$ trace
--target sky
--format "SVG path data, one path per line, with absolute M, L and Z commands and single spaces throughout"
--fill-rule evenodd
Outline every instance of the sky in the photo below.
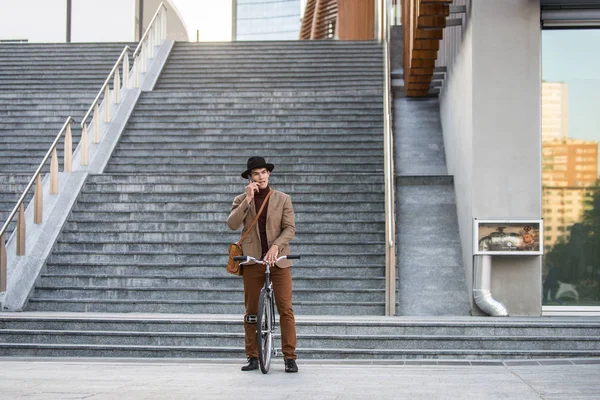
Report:
M 600 29 L 596 30 L 542 30 L 542 79 L 551 82 L 564 82 L 568 84 L 569 96 L 569 137 L 600 142 Z
M 66 29 L 66 0 L 0 0 L 0 39 L 26 39 L 32 42 L 64 42 Z M 72 41 L 124 41 L 133 40 L 133 32 L 134 0 L 72 0 Z M 190 41 L 195 41 L 198 29 L 201 41 L 231 41 L 231 0 L 172 0 L 187 26 Z M 95 18 L 79 18 L 80 15 L 93 15 Z M 123 12 L 114 12 L 119 9 Z
M 227 41 L 231 40 L 231 0 L 171 0 L 178 10 L 186 25 L 191 41 L 196 41 L 196 32 L 199 31 L 199 37 L 201 41 Z

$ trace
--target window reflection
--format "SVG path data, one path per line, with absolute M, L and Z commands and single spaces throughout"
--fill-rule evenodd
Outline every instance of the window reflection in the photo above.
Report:
M 236 38 L 233 40 L 298 40 L 301 20 L 301 0 L 237 0 Z
M 574 305 L 581 306 L 600 305 L 600 192 L 598 146 L 600 139 L 600 89 L 600 30 L 555 30 L 542 32 L 542 167 L 544 234 L 545 239 L 543 305 Z

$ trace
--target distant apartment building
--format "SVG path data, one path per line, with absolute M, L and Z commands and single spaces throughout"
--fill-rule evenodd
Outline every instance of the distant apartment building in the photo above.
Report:
M 298 40 L 301 23 L 301 0 L 233 0 L 233 19 L 232 23 L 233 31 L 232 36 L 233 40 Z
M 568 87 L 566 83 L 558 82 L 542 82 L 542 140 L 548 140 L 563 139 L 569 137 L 568 96 Z
M 545 244 L 546 248 L 552 247 L 559 240 L 568 238 L 570 228 L 575 222 L 580 222 L 586 206 L 586 201 L 591 194 L 588 188 L 598 179 L 598 143 L 594 142 L 575 139 L 556 139 L 542 142 L 542 161 L 543 207 Z
M 564 139 L 560 140 L 545 141 L 542 146 L 542 182 L 543 186 L 559 187 L 585 187 L 595 182 L 598 176 L 598 142 L 586 141 L 575 139 Z

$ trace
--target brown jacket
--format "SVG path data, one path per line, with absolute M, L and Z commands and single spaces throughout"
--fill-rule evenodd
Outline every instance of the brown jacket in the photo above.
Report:
M 294 212 L 290 196 L 284 193 L 271 189 L 273 192 L 268 201 L 266 225 L 266 231 L 269 249 L 274 244 L 278 246 L 279 251 L 279 255 L 290 255 L 289 243 L 295 234 Z M 245 232 L 245 227 L 250 225 L 256 214 L 256 210 L 253 202 L 249 205 L 245 202 L 246 194 L 244 193 L 234 199 L 230 214 L 227 221 L 228 226 L 232 230 L 236 230 L 243 224 Z M 261 255 L 261 246 L 258 221 L 250 232 L 242 242 L 243 255 L 248 255 L 260 259 Z M 281 268 L 286 268 L 292 265 L 291 260 L 282 260 L 276 265 Z

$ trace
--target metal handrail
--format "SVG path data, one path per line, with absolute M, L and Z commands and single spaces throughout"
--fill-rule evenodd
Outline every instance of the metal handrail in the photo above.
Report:
M 119 57 L 98 93 L 87 112 L 86 113 L 81 122 L 81 126 L 83 127 L 91 113 L 94 111 L 94 107 L 97 105 L 100 98 L 109 84 L 111 79 L 114 75 L 118 69 L 120 63 L 130 49 L 130 48 L 127 44 L 122 51 Z M 123 73 L 124 75 L 130 72 L 124 70 Z
M 395 309 L 396 272 L 395 267 L 395 226 L 394 203 L 394 181 L 393 138 L 391 112 L 391 81 L 390 48 L 389 42 L 390 32 L 390 24 L 389 19 L 391 11 L 391 6 L 389 0 L 381 0 L 380 6 L 380 39 L 383 44 L 384 60 L 384 161 L 385 211 L 386 239 L 386 315 L 395 315 Z
M 9 216 L 7 220 L 0 231 L 0 236 L 1 238 L 8 228 L 9 224 L 17 213 L 22 203 L 24 202 L 25 198 L 41 172 L 48 159 L 49 159 L 66 129 L 69 124 L 75 120 L 70 116 L 69 116 L 63 125 L 63 126 L 42 161 L 33 175 L 29 183 L 22 194 L 13 210 Z
M 133 54 L 133 57 L 136 57 L 141 50 L 144 43 L 153 25 L 161 10 L 161 8 L 167 9 L 164 3 L 165 2 L 161 2 L 158 7 L 146 30 L 143 35 L 139 42 L 137 47 Z

